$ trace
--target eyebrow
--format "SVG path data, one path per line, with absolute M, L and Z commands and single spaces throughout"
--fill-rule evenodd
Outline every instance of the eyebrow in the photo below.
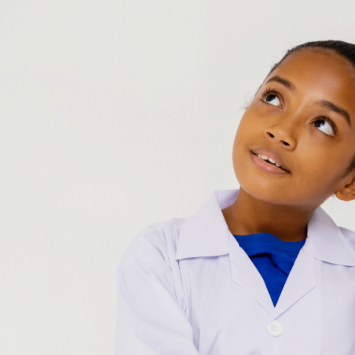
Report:
M 267 81 L 267 83 L 272 82 L 277 82 L 283 85 L 287 88 L 294 92 L 295 88 L 295 85 L 289 81 L 276 75 L 272 77 Z
M 351 127 L 351 122 L 350 117 L 347 111 L 337 106 L 331 102 L 326 100 L 321 100 L 317 101 L 317 104 L 334 112 L 339 114 L 345 118 L 349 126 Z M 273 82 L 277 82 L 281 84 L 292 91 L 296 89 L 295 85 L 289 81 L 276 75 L 272 77 L 265 83 Z
M 339 114 L 343 116 L 346 120 L 349 126 L 351 127 L 351 122 L 350 117 L 347 111 L 326 100 L 320 100 L 316 102 L 318 103 L 317 104 L 321 106 Z

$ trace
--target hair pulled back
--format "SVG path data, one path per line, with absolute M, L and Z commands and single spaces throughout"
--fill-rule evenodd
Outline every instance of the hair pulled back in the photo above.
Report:
M 338 54 L 345 58 L 355 67 L 355 44 L 354 44 L 339 40 L 326 40 L 324 41 L 313 41 L 304 43 L 296 46 L 288 50 L 282 59 L 278 63 L 274 64 L 267 76 L 277 68 L 287 57 L 293 53 L 309 48 L 316 48 L 332 50 Z

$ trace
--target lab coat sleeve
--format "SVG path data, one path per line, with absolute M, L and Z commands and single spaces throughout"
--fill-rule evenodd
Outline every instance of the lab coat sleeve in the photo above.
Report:
M 122 257 L 117 270 L 117 282 L 118 292 L 117 315 L 115 342 L 115 355 L 199 355 L 193 341 L 193 330 L 181 305 L 181 299 L 176 290 L 176 274 L 174 270 L 178 264 L 169 254 L 169 247 L 164 236 L 152 234 L 136 236 Z

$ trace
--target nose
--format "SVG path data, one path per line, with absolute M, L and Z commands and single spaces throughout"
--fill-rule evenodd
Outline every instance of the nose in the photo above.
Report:
M 285 122 L 286 120 L 278 124 L 267 127 L 264 132 L 264 136 L 274 144 L 281 145 L 286 148 L 290 150 L 294 149 L 296 146 L 296 140 L 294 136 L 295 126 L 289 122 Z

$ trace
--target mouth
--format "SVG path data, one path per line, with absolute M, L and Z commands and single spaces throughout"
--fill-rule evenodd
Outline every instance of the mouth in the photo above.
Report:
M 255 153 L 256 152 L 251 151 L 252 155 L 252 159 L 255 164 L 259 167 L 272 173 L 280 173 L 284 174 L 286 173 L 290 173 L 290 171 L 286 169 L 275 161 L 268 157 L 264 155 Z

